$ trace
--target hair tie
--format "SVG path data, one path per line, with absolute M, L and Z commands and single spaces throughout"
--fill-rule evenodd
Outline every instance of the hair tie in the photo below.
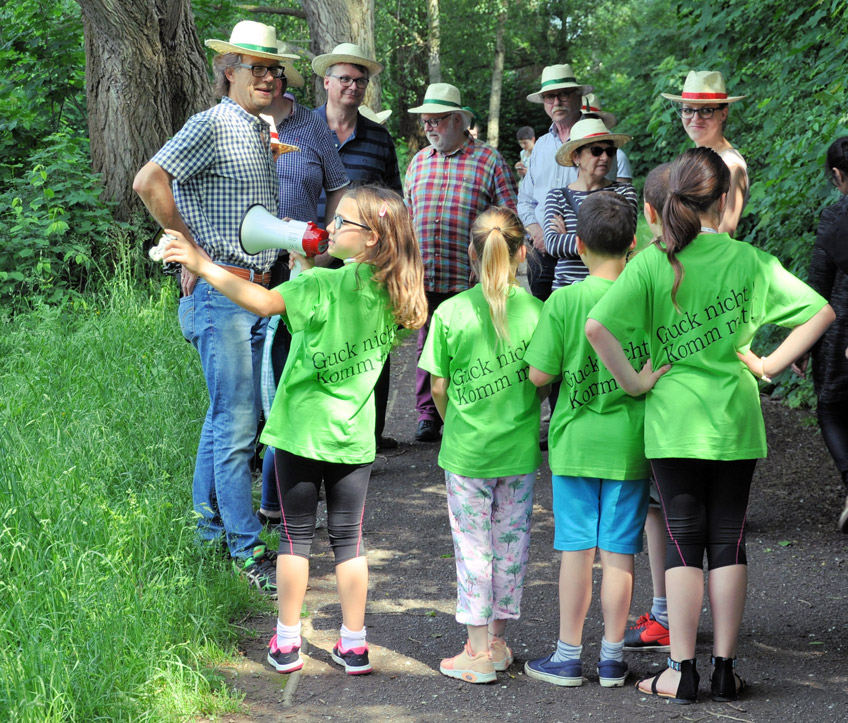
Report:
M 378 216 L 382 218 L 383 217 L 385 216 L 388 210 L 388 206 L 387 202 L 384 201 L 381 206 L 378 212 Z

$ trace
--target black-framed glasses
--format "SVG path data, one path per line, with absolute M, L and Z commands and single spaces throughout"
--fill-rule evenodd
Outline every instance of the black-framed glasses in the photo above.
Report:
M 339 214 L 335 214 L 333 217 L 333 221 L 335 229 L 339 229 L 345 224 L 347 224 L 371 231 L 370 227 L 360 223 L 347 219 L 346 219 Z
M 569 100 L 574 94 L 578 92 L 579 88 L 572 88 L 570 89 L 565 89 L 549 93 L 542 95 L 543 102 L 547 105 L 552 105 L 558 100 L 563 102 Z
M 609 158 L 613 158 L 616 154 L 617 150 L 614 146 L 606 146 L 595 145 L 588 147 L 588 149 L 593 157 L 599 157 L 605 153 Z
M 681 117 L 685 119 L 692 119 L 696 113 L 701 119 L 709 119 L 713 117 L 716 111 L 721 110 L 716 107 L 700 107 L 696 108 L 688 107 L 682 107 L 677 111 Z
M 421 119 L 421 125 L 426 129 L 434 129 L 438 127 L 441 122 L 451 117 L 452 113 L 446 115 L 438 118 L 428 119 Z
M 280 78 L 284 77 L 285 71 L 284 67 L 279 65 L 275 66 L 253 65 L 239 63 L 237 67 L 249 69 L 254 77 L 263 78 L 270 72 L 273 78 Z
M 330 74 L 329 77 L 336 78 L 343 87 L 348 87 L 355 84 L 358 89 L 365 89 L 369 83 L 369 78 L 363 76 L 363 77 L 354 78 L 346 75 L 341 76 Z

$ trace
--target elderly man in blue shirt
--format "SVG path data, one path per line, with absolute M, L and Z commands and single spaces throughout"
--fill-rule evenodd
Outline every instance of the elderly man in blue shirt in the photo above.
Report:
M 275 28 L 247 20 L 234 27 L 229 41 L 209 40 L 205 43 L 219 54 L 213 59 L 217 92 L 223 96 L 217 106 L 191 117 L 177 134 L 138 172 L 133 187 L 162 228 L 178 230 L 215 263 L 237 276 L 266 286 L 270 280 L 269 270 L 279 252 L 272 249 L 248 256 L 239 244 L 239 224 L 246 209 L 257 203 L 277 212 L 277 179 L 270 147 L 270 127 L 258 116 L 271 105 L 276 79 L 284 76 L 289 61 L 298 57 L 278 53 Z M 223 537 L 237 569 L 259 590 L 276 597 L 276 555 L 266 549 L 259 536 L 262 527 L 252 508 L 250 465 L 259 415 L 260 362 L 267 320 L 247 312 L 183 269 L 179 318 L 183 334 L 198 350 L 209 393 L 209 406 L 201 432 L 193 480 L 193 500 L 199 540 L 218 545 Z

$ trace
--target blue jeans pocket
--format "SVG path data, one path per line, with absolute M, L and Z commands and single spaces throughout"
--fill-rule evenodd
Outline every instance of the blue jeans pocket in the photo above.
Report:
M 193 343 L 195 335 L 195 310 L 194 293 L 193 295 L 180 297 L 178 312 L 180 327 L 184 337 L 188 341 Z

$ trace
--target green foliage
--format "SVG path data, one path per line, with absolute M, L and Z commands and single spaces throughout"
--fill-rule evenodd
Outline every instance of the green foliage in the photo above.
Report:
M 236 710 L 239 704 L 208 668 L 232 653 L 239 632 L 229 622 L 247 609 L 265 607 L 215 551 L 202 552 L 195 546 L 190 496 L 193 458 L 206 395 L 197 357 L 177 329 L 175 288 L 171 284 L 128 293 L 115 286 L 102 294 L 81 296 L 63 307 L 39 305 L 31 312 L 19 313 L 0 339 L 0 548 L 0 721 L 176 720 Z

